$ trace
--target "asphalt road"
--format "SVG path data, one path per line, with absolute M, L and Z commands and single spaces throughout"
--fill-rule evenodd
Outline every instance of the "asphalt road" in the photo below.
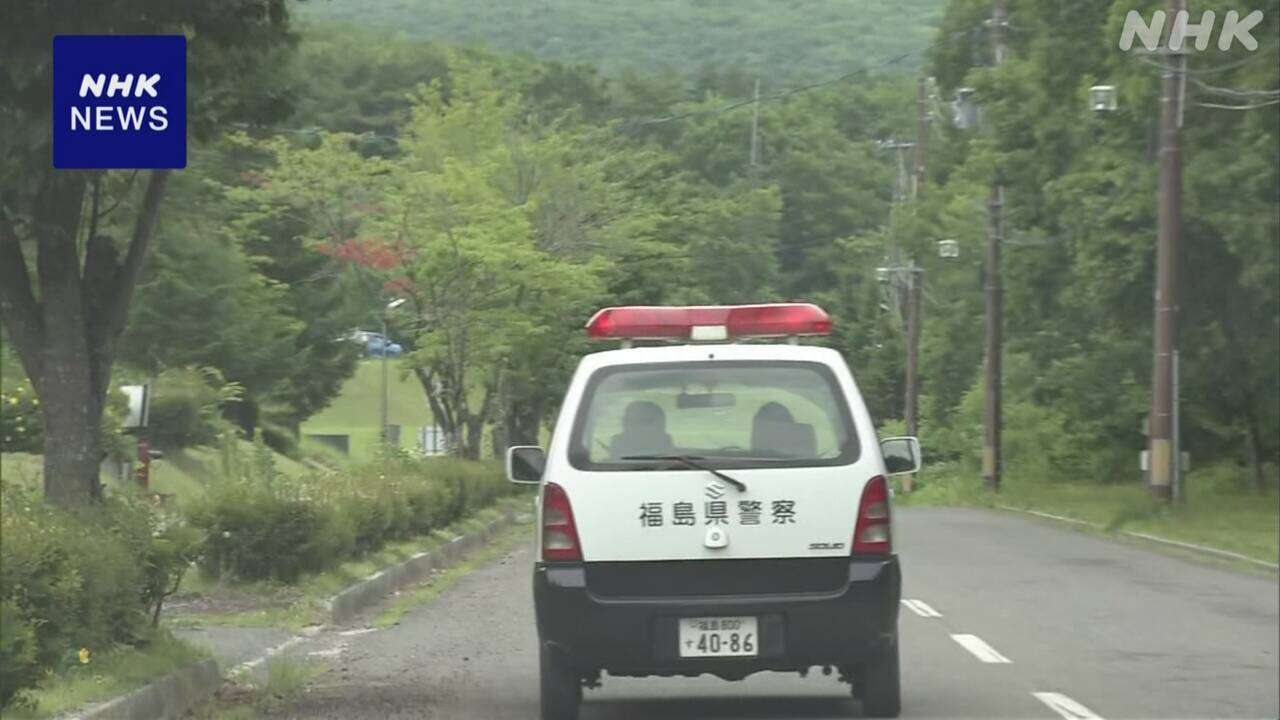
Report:
M 904 606 L 902 610 L 903 718 L 1280 718 L 1278 587 L 1276 579 L 1238 573 L 994 511 L 908 507 L 899 511 L 897 543 L 904 567 Z M 297 703 L 275 713 L 289 718 L 447 718 L 453 720 L 522 720 L 537 717 L 537 659 L 530 584 L 531 549 L 524 544 L 472 573 L 386 631 L 355 626 L 319 636 L 298 651 L 323 657 L 329 668 Z M 708 676 L 694 679 L 605 678 L 603 688 L 586 692 L 582 720 L 638 720 L 642 718 L 857 718 L 858 707 L 835 677 L 809 676 L 762 674 L 734 684 Z

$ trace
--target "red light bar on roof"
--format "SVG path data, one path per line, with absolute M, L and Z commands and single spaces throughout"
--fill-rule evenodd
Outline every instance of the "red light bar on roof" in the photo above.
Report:
M 805 303 L 781 303 L 760 305 L 672 307 L 660 306 L 634 306 L 606 308 L 597 312 L 586 325 L 589 338 L 596 339 L 680 339 L 698 341 L 723 341 L 731 338 L 829 335 L 832 323 L 826 312 L 816 305 Z

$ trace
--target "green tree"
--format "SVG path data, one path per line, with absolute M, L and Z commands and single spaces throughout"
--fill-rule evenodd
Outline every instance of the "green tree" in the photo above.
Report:
M 284 0 L 174 3 L 157 0 L 121 0 L 89 6 L 64 3 L 9 3 L 0 39 L 5 61 L 0 72 L 0 123 L 6 128 L 0 149 L 0 316 L 43 405 L 45 495 L 57 503 L 74 506 L 98 497 L 99 428 L 112 368 L 137 281 L 151 243 L 170 172 L 161 170 L 144 174 L 139 193 L 128 183 L 115 183 L 112 174 L 52 170 L 50 149 L 51 37 L 56 34 L 189 32 L 189 115 L 193 136 L 205 137 L 233 116 L 262 116 L 272 109 L 259 67 L 271 68 L 270 57 L 286 37 L 288 15 Z M 114 215 L 104 216 L 115 200 L 128 200 Z M 35 280 L 28 269 L 34 258 Z M 113 188 L 125 191 L 111 198 Z

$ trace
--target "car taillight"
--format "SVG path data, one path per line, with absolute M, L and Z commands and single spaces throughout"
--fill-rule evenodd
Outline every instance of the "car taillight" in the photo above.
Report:
M 556 483 L 548 482 L 543 485 L 542 506 L 542 560 L 551 562 L 566 561 L 582 561 L 582 553 L 572 509 L 568 496 L 564 489 Z
M 888 554 L 892 552 L 889 497 L 887 481 L 883 476 L 876 476 L 869 480 L 863 490 L 854 534 L 853 547 L 853 554 Z

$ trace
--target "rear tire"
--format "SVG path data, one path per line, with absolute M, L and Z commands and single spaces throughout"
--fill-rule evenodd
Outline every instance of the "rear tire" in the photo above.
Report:
M 580 678 L 572 669 L 564 654 L 546 643 L 541 643 L 540 655 L 541 720 L 578 720 L 582 694 L 582 687 Z
M 898 718 L 901 710 L 900 671 L 897 636 L 896 629 L 889 644 L 878 659 L 865 665 L 855 686 L 861 699 L 864 716 L 876 718 Z

